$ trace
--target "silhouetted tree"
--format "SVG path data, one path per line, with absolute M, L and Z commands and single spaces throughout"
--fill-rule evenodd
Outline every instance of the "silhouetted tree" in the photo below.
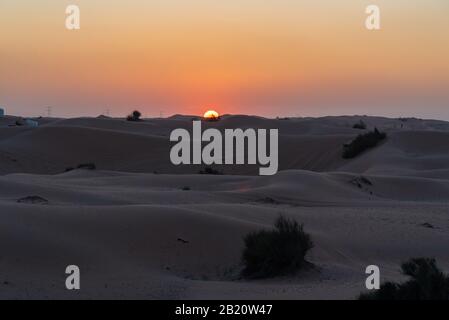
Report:
M 139 111 L 135 110 L 131 115 L 128 115 L 127 120 L 128 121 L 140 121 L 141 113 Z

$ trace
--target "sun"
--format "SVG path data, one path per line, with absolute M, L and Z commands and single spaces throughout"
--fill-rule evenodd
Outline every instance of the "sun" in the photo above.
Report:
M 209 110 L 205 112 L 203 117 L 207 120 L 218 120 L 219 118 L 219 113 L 213 110 Z

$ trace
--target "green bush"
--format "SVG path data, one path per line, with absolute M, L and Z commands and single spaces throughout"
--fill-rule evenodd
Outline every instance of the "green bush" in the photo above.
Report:
M 303 229 L 303 225 L 298 224 L 295 220 L 291 220 L 281 216 L 275 221 L 275 230 L 264 230 L 248 234 L 244 239 L 245 247 L 242 257 L 244 268 L 242 275 L 247 278 L 265 278 L 294 273 L 307 265 L 305 258 L 308 251 L 313 247 L 313 243 L 310 237 Z
M 356 137 L 351 143 L 344 145 L 343 158 L 347 159 L 356 157 L 358 155 L 368 149 L 375 147 L 379 142 L 383 140 L 387 137 L 386 133 L 380 132 L 376 127 L 374 130 L 365 134 L 361 134 Z
M 416 258 L 408 261 L 401 265 L 402 273 L 411 278 L 406 283 L 399 284 L 388 282 L 381 285 L 380 290 L 370 293 L 360 295 L 358 300 L 449 300 L 449 276 L 444 274 L 437 266 L 434 259 L 424 258 Z

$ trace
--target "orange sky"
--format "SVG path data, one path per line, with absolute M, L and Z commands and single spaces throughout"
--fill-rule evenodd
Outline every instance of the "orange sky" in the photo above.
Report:
M 380 0 L 376 1 L 348 0 L 341 1 L 327 0 L 304 1 L 296 0 L 238 0 L 218 1 L 207 0 L 121 1 L 82 0 L 74 1 L 48 1 L 0 0 L 0 104 L 11 114 L 42 115 L 50 105 L 55 116 L 99 115 L 109 109 L 113 116 L 123 116 L 132 109 L 139 108 L 145 116 L 158 116 L 161 111 L 166 115 L 177 113 L 202 114 L 210 105 L 222 113 L 243 113 L 270 116 L 285 115 L 372 114 L 394 116 L 414 116 L 449 119 L 449 18 L 449 3 L 445 0 Z M 382 8 L 382 31 L 370 32 L 364 28 L 365 6 L 373 2 Z M 79 4 L 81 11 L 81 31 L 67 31 L 64 25 L 65 7 L 69 4 Z

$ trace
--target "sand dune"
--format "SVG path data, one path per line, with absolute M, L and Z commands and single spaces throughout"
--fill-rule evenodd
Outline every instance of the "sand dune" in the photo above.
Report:
M 189 127 L 192 116 L 178 116 L 167 119 L 152 119 L 136 123 L 106 118 L 42 119 L 39 128 L 8 127 L 15 118 L 6 117 L 0 120 L 0 208 L 0 298 L 45 298 L 262 299 L 297 299 L 332 298 L 351 299 L 364 290 L 365 266 L 375 263 L 381 267 L 383 280 L 401 280 L 397 264 L 411 257 L 427 256 L 437 258 L 440 265 L 447 270 L 449 265 L 447 246 L 449 242 L 449 125 L 442 121 L 367 117 L 340 117 L 284 119 L 280 120 L 243 116 L 225 116 L 220 122 L 204 124 L 221 128 L 280 128 L 280 171 L 276 176 L 263 177 L 255 175 L 256 169 L 249 166 L 222 168 L 225 175 L 198 175 L 198 167 L 177 168 L 170 164 L 168 136 L 172 128 Z M 269 227 L 280 213 L 303 222 L 316 244 L 308 258 L 317 268 L 295 276 L 259 281 L 245 281 L 238 278 L 244 234 Z M 351 128 L 361 118 L 371 127 L 377 127 L 388 132 L 388 141 L 350 161 L 341 158 L 341 147 L 362 131 Z M 80 265 L 82 291 L 70 292 L 64 289 L 65 267 L 70 264 Z M 66 168 L 93 161 L 99 170 L 79 169 L 65 172 Z M 35 195 L 46 201 L 30 201 Z
M 301 169 L 321 172 L 338 171 L 361 173 L 411 175 L 432 177 L 430 170 L 438 170 L 445 175 L 448 161 L 447 147 L 449 139 L 449 124 L 440 121 L 409 119 L 392 119 L 369 117 L 330 117 L 316 119 L 298 118 L 279 120 L 245 116 L 225 116 L 221 121 L 214 123 L 204 123 L 203 127 L 230 128 L 278 128 L 280 133 L 279 147 L 280 153 L 280 170 Z M 172 165 L 169 159 L 169 134 L 175 128 L 191 129 L 191 117 L 178 117 L 164 119 L 152 119 L 135 123 L 120 119 L 100 118 L 54 119 L 39 119 L 43 123 L 39 128 L 16 127 L 7 127 L 8 121 L 4 119 L 0 128 L 0 174 L 16 172 L 55 174 L 64 172 L 66 168 L 87 162 L 94 162 L 100 169 L 109 170 L 154 173 L 197 173 L 201 168 L 194 166 L 177 167 Z M 385 144 L 352 160 L 343 160 L 341 156 L 343 144 L 353 139 L 361 130 L 351 128 L 359 119 L 363 119 L 369 127 L 377 127 L 388 132 L 389 138 Z M 258 173 L 258 166 L 217 167 L 226 174 L 239 174 L 252 175 Z
M 363 266 L 375 261 L 383 267 L 388 278 L 398 278 L 397 263 L 411 256 L 435 256 L 443 263 L 449 263 L 445 245 L 449 240 L 448 205 L 449 181 L 412 178 L 368 176 L 372 190 L 360 188 L 352 182 L 358 175 L 313 173 L 305 171 L 287 171 L 271 178 L 243 176 L 162 175 L 77 170 L 54 176 L 19 174 L 6 175 L 0 178 L 1 236 L 2 256 L 1 273 L 8 285 L 3 285 L 0 296 L 22 298 L 27 294 L 38 297 L 179 298 L 354 298 L 363 288 Z M 280 212 L 305 223 L 316 243 L 310 259 L 321 269 L 295 278 L 247 282 L 238 279 L 243 236 L 250 231 L 269 227 Z M 71 262 L 85 268 L 86 286 L 79 295 L 72 296 L 61 287 L 63 267 Z M 48 200 L 48 205 L 18 204 L 16 200 L 28 195 L 38 195 Z M 437 228 L 429 229 L 421 225 L 428 222 Z M 182 191 L 183 186 L 189 186 L 191 191 Z M 266 202 L 267 198 L 275 199 L 276 203 Z M 179 238 L 189 242 L 182 243 Z
M 449 144 L 449 132 L 431 131 L 408 131 L 406 132 L 396 132 L 390 133 L 388 140 L 384 145 L 371 151 L 343 166 L 338 170 L 353 172 L 361 172 L 377 174 L 387 174 L 425 176 L 429 174 L 429 171 L 436 170 L 440 177 L 449 178 L 445 170 L 448 168 L 449 158 L 448 148 Z

